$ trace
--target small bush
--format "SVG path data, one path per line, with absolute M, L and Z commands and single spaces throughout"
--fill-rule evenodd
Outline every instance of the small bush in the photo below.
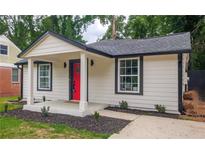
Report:
M 8 112 L 8 108 L 9 106 L 7 102 L 4 106 L 4 112 Z
M 21 101 L 22 98 L 20 96 L 17 98 L 19 103 L 20 100 Z
M 120 108 L 125 109 L 129 108 L 128 107 L 128 103 L 126 101 L 122 100 L 123 101 L 119 102 Z
M 42 109 L 41 107 L 41 112 L 43 117 L 48 117 L 49 112 L 50 108 L 48 105 L 47 109 L 44 105 Z
M 96 111 L 93 116 L 94 116 L 95 120 L 98 121 L 99 121 L 100 116 L 99 112 Z
M 44 96 L 42 98 L 44 103 L 46 101 L 46 97 Z
M 166 107 L 163 105 L 156 104 L 155 107 L 156 110 L 160 113 L 165 113 L 166 111 Z

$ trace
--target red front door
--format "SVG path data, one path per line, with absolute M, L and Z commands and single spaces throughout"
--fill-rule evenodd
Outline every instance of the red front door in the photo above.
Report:
M 80 100 L 80 63 L 73 63 L 73 74 L 72 72 L 73 76 L 73 80 L 72 83 L 73 81 L 72 86 L 73 84 L 72 99 L 75 100 Z

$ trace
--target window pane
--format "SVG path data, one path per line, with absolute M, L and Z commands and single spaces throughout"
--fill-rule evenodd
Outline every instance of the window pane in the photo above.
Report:
M 7 53 L 8 50 L 8 47 L 4 45 L 0 45 L 0 54 L 1 54 L 7 55 L 8 51 Z
M 125 60 L 121 60 L 120 63 L 120 67 L 125 67 Z
M 132 83 L 136 83 L 134 84 L 138 83 L 138 76 L 132 76 Z
M 134 67 L 138 66 L 138 61 L 139 60 L 135 59 L 133 60 L 132 61 L 132 67 Z
M 41 64 L 43 65 L 39 65 L 39 82 L 40 88 L 41 88 L 44 89 L 42 88 L 46 89 L 50 88 L 50 65 L 48 64 Z
M 126 84 L 126 91 L 131 91 L 131 84 Z
M 137 91 L 138 89 L 138 85 L 136 84 L 132 84 L 132 91 Z
M 138 68 L 136 67 L 137 68 L 132 68 L 132 75 L 137 75 L 138 73 Z
M 120 89 L 121 91 L 125 91 L 125 84 L 120 84 Z
M 131 67 L 131 60 L 126 60 L 126 67 Z
M 125 78 L 126 77 L 122 76 L 120 78 L 120 83 L 125 83 Z
M 126 75 L 131 75 L 131 68 L 126 68 Z
M 12 81 L 14 82 L 18 82 L 18 69 L 14 68 L 12 70 Z
M 127 76 L 126 79 L 126 83 L 131 83 L 131 76 Z
M 120 68 L 120 75 L 125 75 L 125 68 Z

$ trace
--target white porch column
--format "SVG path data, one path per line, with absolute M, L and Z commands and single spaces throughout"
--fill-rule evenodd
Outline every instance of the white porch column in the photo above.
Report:
M 28 91 L 27 104 L 31 105 L 32 103 L 33 105 L 33 65 L 34 67 L 33 60 L 32 59 L 28 59 Z
M 85 53 L 81 53 L 80 58 L 81 56 L 80 61 L 80 99 L 79 108 L 80 112 L 82 112 L 86 111 L 88 105 L 87 98 L 87 58 Z

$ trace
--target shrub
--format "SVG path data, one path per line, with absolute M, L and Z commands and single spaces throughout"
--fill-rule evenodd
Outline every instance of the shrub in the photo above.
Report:
M 156 104 L 155 107 L 156 110 L 160 113 L 165 113 L 166 111 L 166 107 L 163 105 Z
M 43 102 L 47 101 L 46 100 L 46 97 L 44 95 L 42 98 Z
M 47 109 L 44 105 L 42 109 L 41 107 L 41 112 L 43 117 L 48 117 L 48 115 L 50 108 L 48 105 Z
M 8 106 L 9 106 L 7 102 L 4 106 L 4 112 L 8 112 Z
M 120 108 L 125 109 L 129 108 L 128 107 L 128 103 L 126 101 L 122 100 L 123 101 L 119 102 Z
M 94 114 L 94 117 L 96 121 L 99 121 L 100 116 L 99 112 L 96 111 Z

